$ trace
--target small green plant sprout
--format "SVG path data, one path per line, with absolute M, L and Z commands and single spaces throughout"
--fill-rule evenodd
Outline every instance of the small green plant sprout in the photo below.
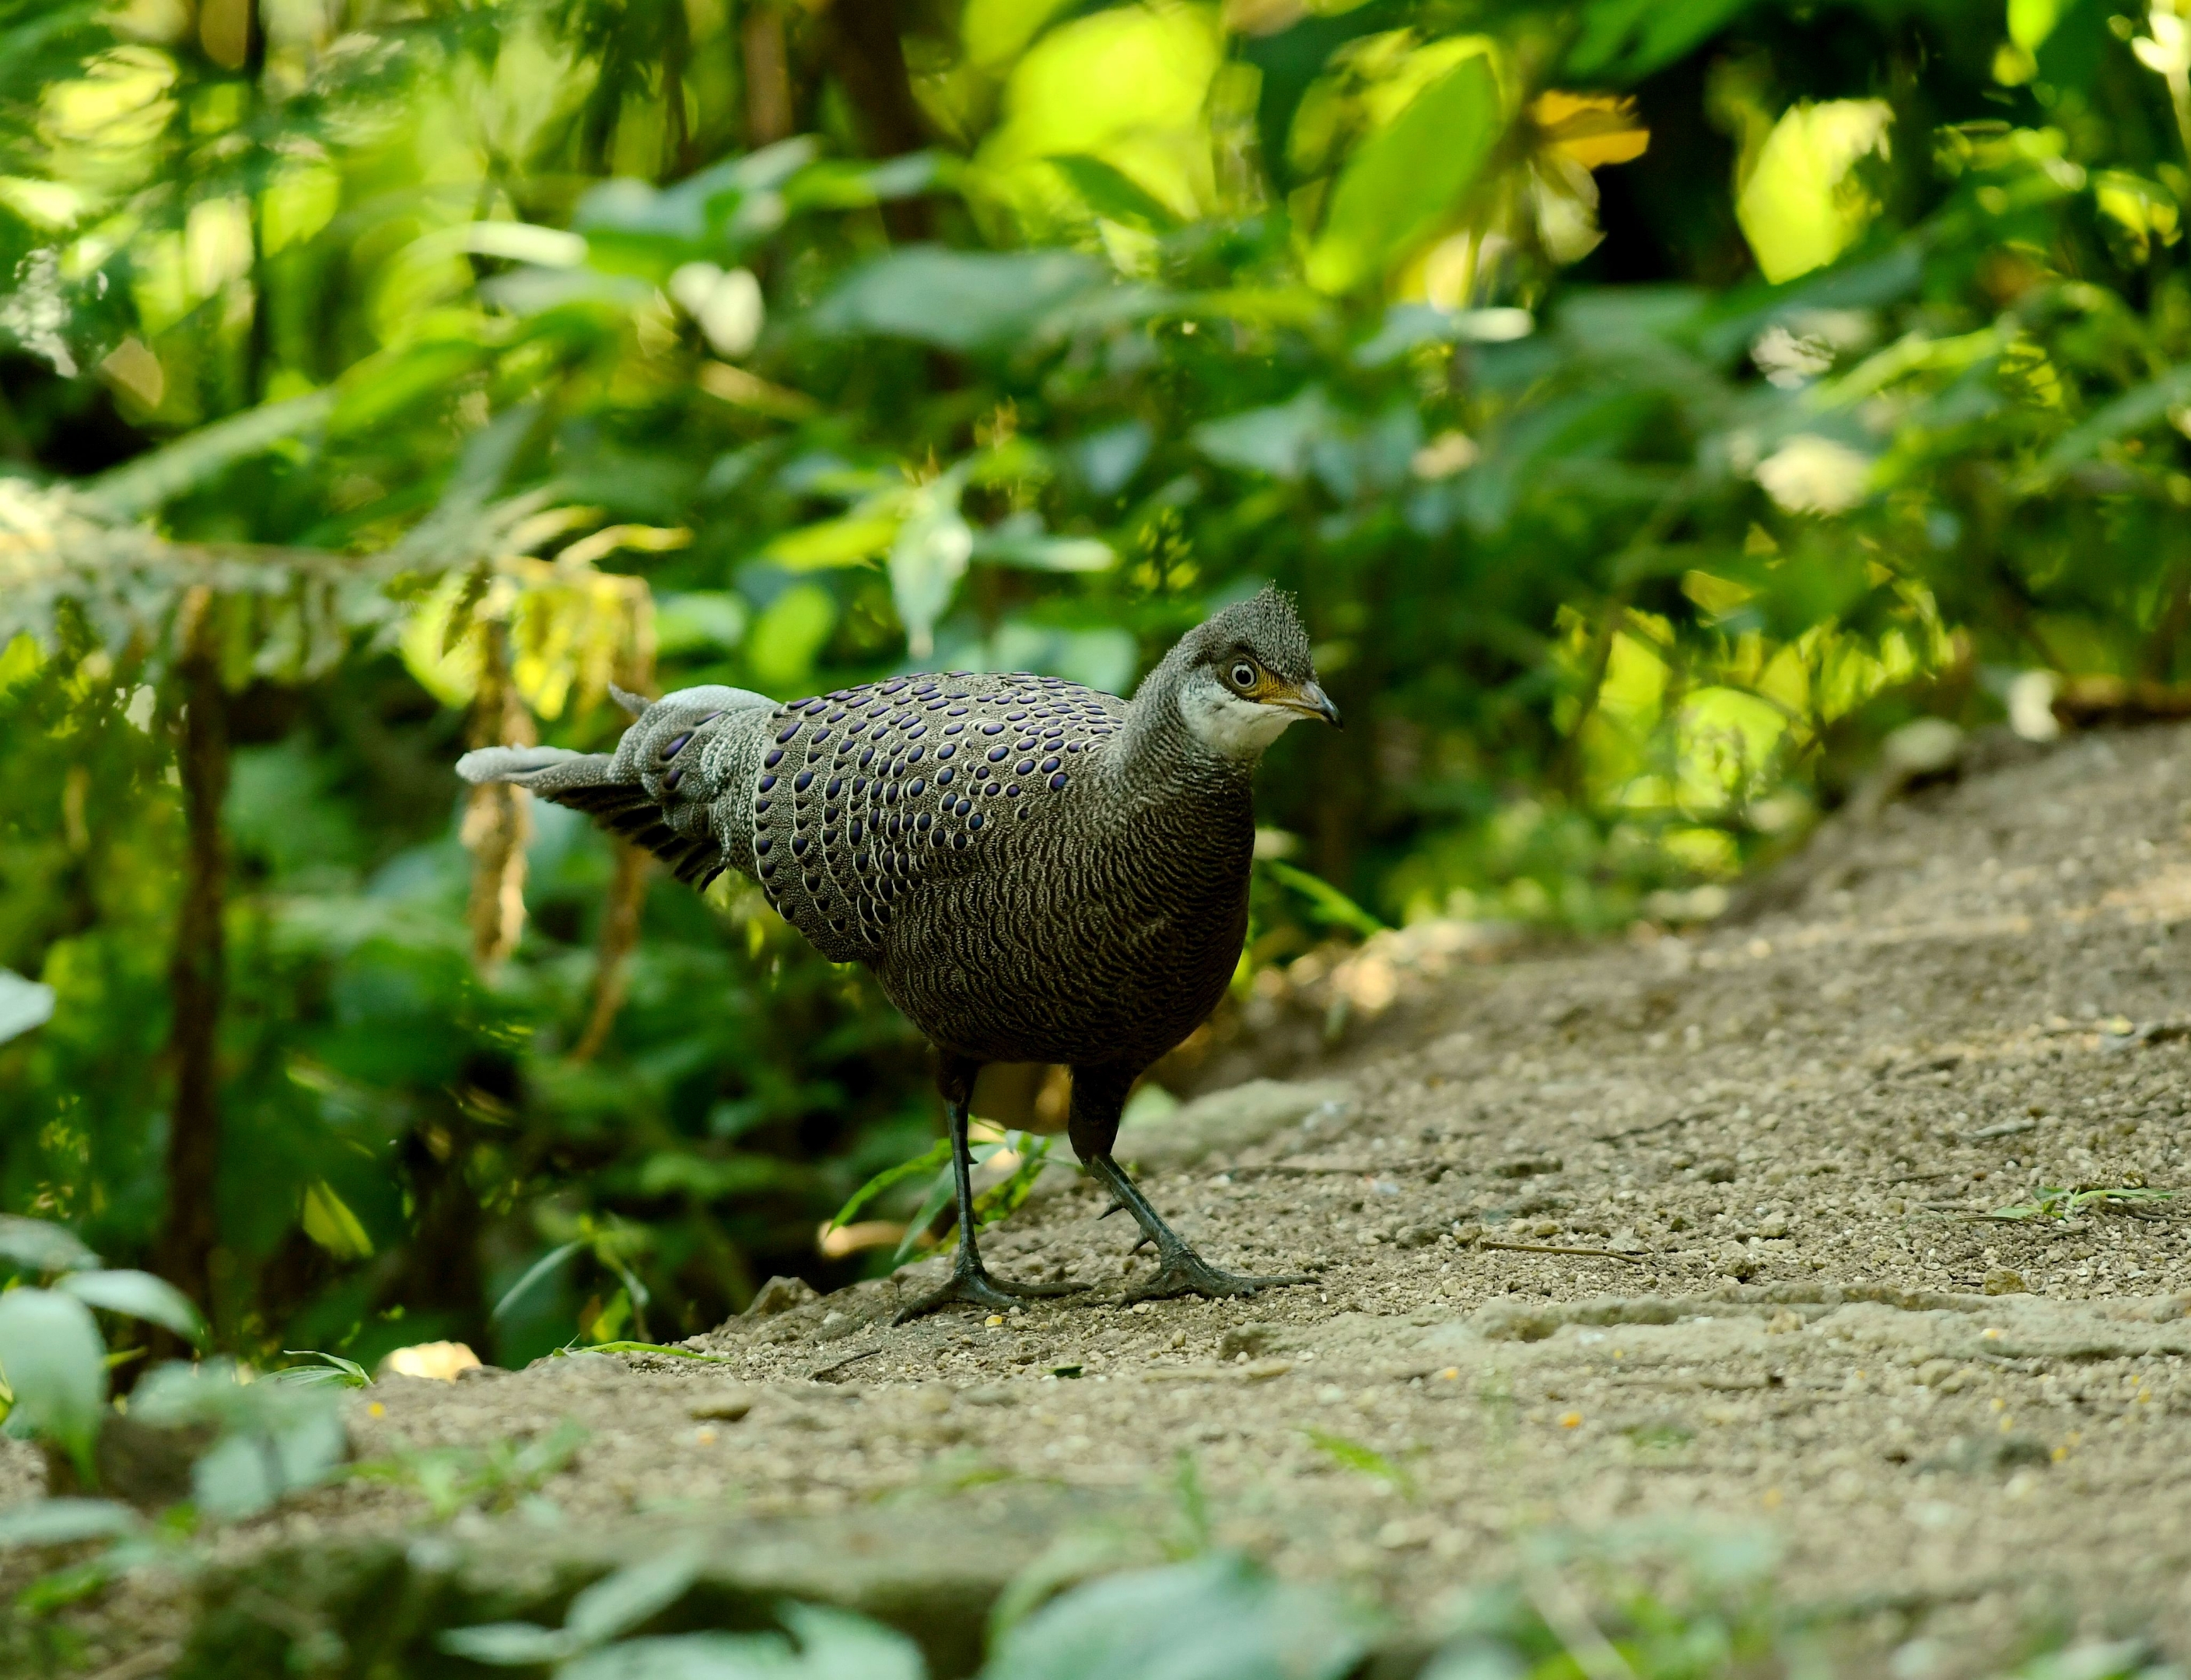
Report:
M 265 1374 L 264 1381 L 304 1387 L 328 1387 L 358 1388 L 372 1386 L 373 1379 L 361 1364 L 344 1357 L 318 1350 L 284 1350 L 284 1356 L 315 1362 L 284 1368 Z
M 701 1564 L 697 1552 L 681 1548 L 624 1567 L 588 1586 L 573 1598 L 560 1630 L 526 1622 L 497 1623 L 448 1630 L 437 1641 L 446 1652 L 486 1666 L 533 1667 L 549 1665 L 558 1680 L 925 1680 L 925 1666 L 916 1647 L 902 1637 L 856 1615 L 812 1605 L 786 1604 L 778 1614 L 786 1631 L 739 1634 L 705 1632 L 626 1638 L 627 1635 L 676 1604 L 697 1579 Z
M 2015 1222 L 2069 1220 L 2086 1211 L 2120 1211 L 2140 1217 L 2139 1209 L 2156 1208 L 2172 1200 L 2177 1193 L 2172 1189 L 2129 1186 L 2126 1187 L 2041 1187 L 2035 1189 L 2029 1200 L 1998 1208 L 1982 1216 L 1990 1220 Z
M 501 1512 L 521 1505 L 570 1465 L 589 1437 L 583 1427 L 566 1418 L 546 1435 L 523 1441 L 500 1439 L 482 1447 L 464 1446 L 403 1450 L 389 1458 L 352 1466 L 352 1476 L 410 1488 L 422 1495 L 436 1520 L 447 1521 L 469 1507 Z
M 94 1311 L 156 1324 L 193 1342 L 202 1342 L 206 1330 L 195 1306 L 167 1282 L 139 1270 L 102 1268 L 97 1256 L 63 1227 L 23 1216 L 0 1216 L 0 1272 L 15 1274 L 0 1295 L 0 1415 L 9 1433 L 48 1440 L 66 1454 L 87 1487 L 96 1484 L 94 1451 L 99 1432 L 108 1413 L 108 1373 L 112 1364 L 134 1353 L 110 1356 Z
M 1419 1489 L 1413 1477 L 1403 1466 L 1364 1444 L 1336 1434 L 1312 1427 L 1305 1432 L 1312 1445 L 1340 1466 L 1381 1480 L 1411 1501 L 1418 1497 Z
M 131 1397 L 130 1417 L 151 1427 L 209 1434 L 210 1444 L 191 1465 L 191 1500 L 202 1516 L 230 1522 L 263 1512 L 287 1495 L 327 1482 L 338 1473 L 347 1454 L 339 1393 L 331 1387 L 258 1380 L 251 1371 L 224 1358 L 194 1364 L 167 1364 L 152 1370 Z

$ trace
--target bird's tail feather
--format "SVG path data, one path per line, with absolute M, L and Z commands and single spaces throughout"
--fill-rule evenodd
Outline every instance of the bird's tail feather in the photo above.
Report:
M 461 756 L 455 767 L 458 775 L 469 783 L 507 782 L 524 786 L 529 779 L 557 766 L 588 756 L 568 749 L 549 747 L 520 747 L 501 746 L 473 750 Z

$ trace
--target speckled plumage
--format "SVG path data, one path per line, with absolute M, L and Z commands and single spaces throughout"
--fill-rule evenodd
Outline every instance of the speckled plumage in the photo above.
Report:
M 1250 700 L 1209 686 L 1208 669 L 1250 660 L 1298 712 L 1303 690 L 1335 718 L 1314 682 L 1306 635 L 1286 600 L 1268 590 L 1192 631 L 1127 701 L 1050 676 L 952 674 L 901 677 L 784 703 L 728 687 L 686 690 L 647 707 L 610 755 L 505 748 L 469 755 L 459 767 L 471 780 L 507 779 L 583 811 L 658 852 L 683 879 L 703 885 L 727 866 L 754 877 L 773 906 L 831 960 L 862 962 L 944 1056 L 947 1094 L 988 1061 L 1064 1062 L 1075 1068 L 1071 1138 L 1084 1159 L 1109 1153 L 1126 1091 L 1140 1073 L 1198 1025 L 1222 995 L 1242 948 L 1254 833 L 1250 779 L 1262 746 Z M 1214 707 L 1241 713 L 1226 731 L 1202 721 Z

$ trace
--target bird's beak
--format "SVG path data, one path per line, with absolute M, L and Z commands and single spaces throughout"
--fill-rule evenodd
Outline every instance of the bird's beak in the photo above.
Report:
M 1312 681 L 1294 692 L 1279 697 L 1278 703 L 1306 716 L 1318 717 L 1338 729 L 1344 727 L 1340 710 L 1318 684 Z

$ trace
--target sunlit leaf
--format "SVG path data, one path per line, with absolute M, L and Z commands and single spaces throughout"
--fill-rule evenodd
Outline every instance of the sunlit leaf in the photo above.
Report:
M 0 969 L 0 1044 L 46 1023 L 53 1016 L 56 994 L 51 987 L 29 980 L 8 970 Z
M 0 1547 L 62 1545 L 131 1534 L 143 1526 L 143 1518 L 128 1506 L 106 1500 L 67 1497 L 26 1501 L 0 1512 Z
M 50 1438 L 71 1455 L 87 1484 L 94 1481 L 92 1449 L 106 1409 L 107 1382 L 104 1347 L 89 1309 L 80 1301 L 56 1291 L 24 1288 L 0 1294 L 0 1376 L 14 1396 L 9 1423 Z
M 1349 158 L 1335 188 L 1330 211 L 1307 259 L 1307 277 L 1326 292 L 1342 293 L 1381 276 L 1388 265 L 1410 251 L 1454 213 L 1486 162 L 1503 124 L 1498 85 L 1487 56 L 1466 57 L 1429 85 L 1386 126 L 1374 133 Z
M 196 1306 L 171 1284 L 146 1272 L 127 1269 L 95 1269 L 73 1272 L 58 1280 L 54 1287 L 96 1307 L 156 1324 L 193 1342 L 202 1338 L 207 1329 Z
M 908 339 L 962 352 L 993 349 L 1022 338 L 1050 312 L 1105 285 L 1104 271 L 1090 259 L 1068 251 L 984 253 L 913 246 L 899 250 L 856 271 L 812 312 L 808 322 L 815 330 L 840 333 L 867 333 Z
M 60 1272 L 98 1266 L 100 1257 L 65 1227 L 50 1222 L 17 1215 L 0 1215 L 0 1259 L 33 1272 Z

